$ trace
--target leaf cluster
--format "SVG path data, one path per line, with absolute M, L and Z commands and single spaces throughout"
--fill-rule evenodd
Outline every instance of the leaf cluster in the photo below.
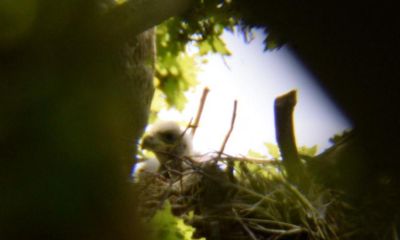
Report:
M 299 146 L 297 150 L 300 156 L 315 157 L 318 151 L 318 147 L 319 146 L 315 145 L 310 147 L 306 146 Z M 266 148 L 269 156 L 270 155 L 273 159 L 279 160 L 277 159 L 281 159 L 281 155 L 279 147 L 275 144 L 268 142 L 264 143 L 264 145 Z M 251 149 L 248 153 L 247 155 L 250 157 L 262 158 L 266 158 L 268 157 L 258 152 Z
M 162 209 L 156 212 L 156 213 L 150 221 L 150 225 L 152 225 L 151 237 L 150 239 L 176 240 L 191 240 L 194 232 L 194 228 L 184 223 L 183 219 L 180 218 L 173 215 L 171 211 L 171 204 L 167 201 Z
M 196 86 L 198 82 L 197 77 L 201 64 L 206 62 L 204 57 L 210 54 L 217 54 L 224 57 L 232 55 L 222 38 L 224 30 L 233 32 L 237 31 L 243 34 L 245 41 L 250 41 L 252 38 L 251 30 L 259 26 L 249 21 L 245 11 L 241 11 L 241 0 L 198 0 L 190 10 L 183 15 L 172 18 L 163 23 L 157 27 L 157 55 L 155 79 L 156 93 L 152 110 L 152 118 L 154 119 L 157 113 L 162 109 L 166 107 L 170 108 L 173 107 L 180 111 L 183 110 L 187 100 L 185 92 Z M 273 33 L 268 32 L 265 42 L 265 49 L 274 49 L 283 45 Z M 188 47 L 196 53 L 188 54 Z M 263 31 L 267 32 L 265 26 Z
M 197 84 L 197 74 L 199 70 L 200 60 L 205 56 L 209 54 L 218 54 L 222 56 L 228 56 L 231 54 L 221 37 L 224 29 L 227 28 L 233 29 L 235 22 L 233 18 L 228 19 L 224 18 L 215 11 L 208 12 L 204 9 L 213 9 L 208 3 L 202 3 L 195 9 L 190 18 L 180 17 L 173 18 L 158 26 L 157 31 L 157 56 L 155 80 L 157 89 L 161 92 L 163 97 L 166 102 L 168 107 L 173 107 L 182 111 L 187 100 L 184 93 Z M 196 53 L 187 53 L 190 45 Z
M 237 31 L 243 34 L 246 41 L 251 41 L 251 30 L 253 26 L 244 24 L 234 6 L 233 1 L 229 0 L 200 0 L 196 2 L 194 7 L 184 15 L 172 18 L 166 21 L 157 27 L 157 58 L 156 65 L 155 84 L 157 89 L 156 96 L 154 101 L 158 101 L 152 109 L 154 115 L 160 110 L 165 107 L 174 108 L 181 111 L 184 107 L 187 100 L 184 93 L 198 84 L 197 75 L 200 69 L 201 63 L 206 63 L 205 57 L 210 54 L 217 54 L 223 57 L 232 55 L 222 38 L 224 30 L 232 32 Z M 187 52 L 190 47 L 191 53 Z M 166 104 L 161 103 L 165 101 Z

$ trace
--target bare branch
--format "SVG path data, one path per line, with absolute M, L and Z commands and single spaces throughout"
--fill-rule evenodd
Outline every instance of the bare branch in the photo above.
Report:
M 234 124 L 235 124 L 237 108 L 237 100 L 235 100 L 234 103 L 233 113 L 232 116 L 230 129 L 225 137 L 224 141 L 218 154 L 217 160 L 218 159 L 220 159 L 224 151 L 226 145 L 233 130 Z M 233 170 L 234 172 L 234 162 L 232 161 L 227 161 L 227 164 L 226 173 L 228 176 L 231 182 L 233 183 L 236 181 L 234 177 Z
M 203 90 L 202 96 L 200 102 L 199 108 L 195 119 L 193 124 L 191 125 L 192 129 L 191 134 L 193 138 L 194 136 L 196 131 L 198 126 L 199 126 L 200 119 L 203 111 L 207 96 L 209 92 L 210 91 L 208 87 L 205 87 Z
M 223 153 L 226 145 L 233 130 L 234 125 L 236 117 L 237 107 L 237 100 L 235 100 L 234 103 L 233 113 L 232 115 L 230 128 L 227 134 L 226 135 L 222 145 L 218 154 L 218 158 L 216 159 L 219 159 Z

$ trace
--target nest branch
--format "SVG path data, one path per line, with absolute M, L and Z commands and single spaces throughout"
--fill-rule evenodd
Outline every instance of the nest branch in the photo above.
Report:
M 294 90 L 276 98 L 274 103 L 275 119 L 276 137 L 279 148 L 281 153 L 283 165 L 285 167 L 288 178 L 292 183 L 302 186 L 308 185 L 308 181 L 306 176 L 305 169 L 301 162 L 298 154 L 294 132 L 293 120 L 293 116 L 294 108 L 297 102 L 297 92 Z
M 232 209 L 233 212 L 237 221 L 241 224 L 243 228 L 248 234 L 252 240 L 258 240 L 258 239 L 252 231 L 244 222 L 241 217 L 240 217 L 235 209 Z
M 218 155 L 218 159 L 220 158 L 223 153 L 227 143 L 233 130 L 236 118 L 237 106 L 237 100 L 235 100 L 234 103 L 233 111 L 231 120 L 231 124 L 227 134 L 226 135 L 224 139 L 223 143 L 221 147 Z
M 220 159 L 223 153 L 227 143 L 233 130 L 236 118 L 237 106 L 237 100 L 235 100 L 234 103 L 233 111 L 231 120 L 231 124 L 228 132 L 226 135 L 222 145 L 218 154 L 217 160 L 218 159 Z M 233 172 L 234 168 L 234 164 L 233 161 L 228 161 L 227 163 L 227 167 L 226 172 L 231 182 L 235 182 L 235 178 Z
M 103 34 L 103 38 L 108 39 L 122 39 L 124 40 L 131 39 L 140 33 L 148 29 L 161 23 L 171 17 L 180 15 L 189 9 L 195 1 L 191 0 L 148 0 L 146 1 L 132 0 L 113 8 L 107 13 L 98 19 L 99 29 L 104 29 Z
M 199 124 L 201 117 L 205 104 L 209 91 L 210 91 L 208 87 L 205 87 L 203 90 L 202 96 L 201 97 L 200 104 L 198 109 L 197 114 L 193 123 L 192 125 L 191 123 L 191 129 L 192 127 L 191 134 L 193 138 L 194 136 L 199 125 Z

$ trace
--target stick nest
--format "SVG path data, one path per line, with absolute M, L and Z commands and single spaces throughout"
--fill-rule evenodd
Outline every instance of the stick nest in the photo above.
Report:
M 195 163 L 189 159 L 185 159 L 190 165 L 190 169 L 186 170 L 178 181 L 172 182 L 168 179 L 163 178 L 160 174 L 144 173 L 138 185 L 139 196 L 141 205 L 139 209 L 144 218 L 151 218 L 157 210 L 161 208 L 166 200 L 171 203 L 174 215 L 184 218 L 188 224 L 192 225 L 196 230 L 194 238 L 204 237 L 208 239 L 339 239 L 351 238 L 350 225 L 344 217 L 345 212 L 351 209 L 340 199 L 340 195 L 336 192 L 321 187 L 314 183 L 309 186 L 307 190 L 301 190 L 287 180 L 280 164 L 276 162 L 256 163 L 239 158 L 227 157 L 217 157 L 205 163 Z M 235 166 L 230 168 L 225 166 Z
M 189 168 L 180 174 L 179 181 L 164 178 L 165 174 L 142 173 L 137 186 L 140 206 L 139 210 L 144 219 L 150 219 L 167 201 L 171 202 L 173 215 L 182 218 L 196 229 L 193 238 L 203 237 L 209 240 L 262 239 L 383 239 L 398 240 L 398 188 L 396 184 L 371 184 L 367 195 L 353 192 L 343 183 L 343 171 L 352 173 L 350 165 L 363 155 L 353 154 L 358 149 L 352 140 L 354 136 L 349 134 L 322 155 L 304 161 L 303 156 L 298 155 L 293 126 L 293 112 L 296 101 L 296 92 L 292 91 L 277 98 L 274 105 L 277 142 L 283 161 L 253 161 L 246 158 L 231 157 L 223 154 L 225 146 L 233 129 L 237 108 L 237 102 L 234 103 L 231 125 L 217 156 L 207 162 L 199 163 L 189 158 L 181 159 Z M 205 88 L 194 124 L 189 124 L 192 129 L 192 137 L 197 128 L 208 91 Z M 346 202 L 351 199 L 352 206 Z M 375 193 L 387 193 L 382 196 Z M 350 177 L 345 180 L 352 181 Z

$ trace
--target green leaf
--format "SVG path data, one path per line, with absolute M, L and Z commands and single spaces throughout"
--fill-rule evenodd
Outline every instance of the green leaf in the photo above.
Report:
M 231 55 L 231 53 L 227 48 L 225 44 L 222 39 L 218 37 L 214 37 L 213 39 L 212 37 L 212 43 L 213 49 L 215 53 L 218 53 L 222 55 L 229 56 Z
M 274 144 L 270 143 L 264 143 L 265 147 L 267 148 L 268 152 L 273 158 L 278 159 L 281 157 L 280 151 L 278 146 Z
M 176 76 L 178 76 L 179 72 L 179 70 L 177 66 L 171 66 L 169 70 L 169 73 L 170 71 L 171 75 Z
M 202 56 L 206 55 L 212 51 L 212 43 L 208 40 L 204 41 L 200 41 L 202 42 L 198 43 L 199 55 Z
M 157 26 L 156 31 L 157 46 L 156 77 L 159 83 L 156 87 L 164 93 L 167 106 L 182 110 L 186 104 L 187 100 L 184 93 L 198 84 L 197 77 L 199 65 L 207 62 L 201 57 L 212 53 L 227 56 L 232 55 L 221 38 L 224 29 L 232 29 L 239 22 L 231 16 L 227 16 L 225 11 L 228 10 L 228 3 L 223 4 L 212 1 L 198 2 L 198 9 L 189 16 L 179 17 L 172 18 Z M 193 55 L 189 55 L 186 51 L 188 44 L 191 44 L 197 48 L 197 53 Z M 211 11 L 203 12 L 205 8 Z
M 154 93 L 151 105 L 150 111 L 150 115 L 149 122 L 152 123 L 156 121 L 158 113 L 162 110 L 167 108 L 167 105 L 165 100 L 165 96 L 163 92 L 161 91 L 162 90 L 156 89 Z
M 343 130 L 345 131 L 336 134 L 329 139 L 330 142 L 334 144 L 336 144 L 340 142 L 348 137 L 352 134 L 352 130 L 348 129 L 349 130 Z
M 304 146 L 300 146 L 302 147 L 298 148 L 298 153 L 302 155 L 311 156 L 309 157 L 315 156 L 318 150 L 318 146 L 316 145 L 315 145 L 311 147 Z
M 250 148 L 247 154 L 247 156 L 257 158 L 264 158 L 265 156 L 260 153 L 255 151 L 251 149 Z
M 177 221 L 177 227 L 181 233 L 182 233 L 185 240 L 190 240 L 194 238 L 192 237 L 195 231 L 195 229 L 191 226 L 184 223 L 183 219 L 180 219 L 180 217 Z M 198 240 L 206 240 L 205 238 L 201 238 Z
M 151 238 L 149 239 L 154 239 L 159 240 L 157 239 L 168 240 L 191 240 L 193 234 L 195 230 L 194 228 L 184 223 L 183 219 L 174 216 L 171 211 L 171 206 L 169 202 L 165 202 L 163 208 L 157 212 L 151 220 L 150 223 L 152 225 Z M 205 240 L 204 238 L 201 240 Z
M 265 41 L 264 39 L 265 49 L 263 50 L 276 50 L 283 46 L 284 42 L 279 36 L 280 35 L 275 34 L 275 32 L 273 32 L 269 31 L 267 34 Z

